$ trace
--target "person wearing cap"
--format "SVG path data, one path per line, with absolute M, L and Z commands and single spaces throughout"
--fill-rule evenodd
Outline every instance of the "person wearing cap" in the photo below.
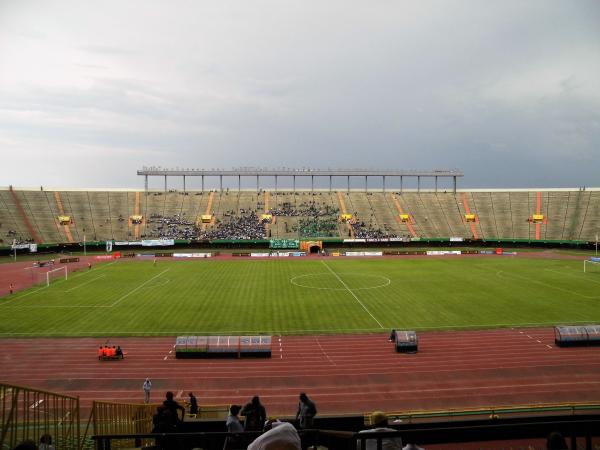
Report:
M 271 428 L 253 441 L 248 447 L 248 450 L 301 450 L 301 441 L 297 431 L 296 430 L 293 425 L 287 422 L 281 422 L 278 420 L 272 420 L 267 422 Z
M 360 431 L 358 434 L 380 432 L 397 432 L 397 430 L 388 427 L 388 417 L 383 411 L 375 411 L 370 415 L 371 425 L 370 429 Z M 384 438 L 381 439 L 382 446 L 382 450 L 403 450 L 402 439 L 398 436 L 394 437 Z M 361 441 L 357 440 L 357 449 L 376 450 L 377 448 L 377 439 L 366 439 L 364 447 L 361 447 Z

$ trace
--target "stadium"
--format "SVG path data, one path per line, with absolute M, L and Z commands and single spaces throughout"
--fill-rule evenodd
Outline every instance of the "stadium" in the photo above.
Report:
M 600 4 L 595 0 L 573 2 L 452 0 L 372 2 L 263 0 L 219 2 L 134 0 L 0 2 L 0 406 L 0 450 L 600 450 L 600 188 L 600 76 Z
M 409 173 L 338 172 L 332 174 L 311 170 L 293 176 L 388 177 L 388 187 L 336 190 L 279 186 L 277 190 L 253 189 L 182 190 L 169 188 L 167 178 L 185 176 L 175 170 L 157 173 L 165 178 L 164 189 L 140 190 L 66 190 L 5 188 L 1 190 L 4 263 L 1 270 L 4 319 L 0 328 L 6 346 L 19 350 L 3 354 L 3 396 L 76 395 L 80 417 L 94 417 L 94 436 L 113 436 L 150 433 L 151 412 L 126 425 L 121 417 L 140 405 L 140 381 L 149 376 L 154 382 L 153 400 L 172 390 L 182 402 L 188 390 L 198 394 L 205 417 L 188 419 L 189 431 L 202 431 L 229 408 L 259 394 L 270 414 L 293 418 L 297 393 L 308 392 L 319 408 L 321 428 L 339 427 L 346 432 L 371 411 L 380 409 L 411 426 L 457 420 L 475 421 L 492 417 L 535 416 L 592 414 L 598 399 L 596 329 L 588 330 L 585 345 L 567 346 L 557 338 L 556 330 L 563 330 L 566 344 L 580 344 L 581 330 L 600 322 L 595 231 L 600 224 L 600 189 L 504 190 L 461 190 L 453 179 L 450 190 L 437 189 L 437 177 L 460 177 L 460 172 Z M 389 184 L 393 176 L 435 178 L 434 189 L 396 189 Z M 122 346 L 126 357 L 119 361 L 98 361 L 95 349 L 105 344 Z M 291 175 L 286 171 L 275 174 L 244 170 L 226 174 L 235 178 Z M 399 330 L 412 330 L 419 343 L 405 352 Z M 421 443 L 434 444 L 448 439 L 448 431 L 432 438 L 418 435 Z M 255 336 L 261 344 L 243 347 L 240 341 Z M 390 330 L 397 330 L 398 342 L 389 343 Z M 195 176 L 222 176 L 200 169 Z M 341 444 L 320 436 L 334 448 Z M 69 363 L 55 354 L 69 354 Z

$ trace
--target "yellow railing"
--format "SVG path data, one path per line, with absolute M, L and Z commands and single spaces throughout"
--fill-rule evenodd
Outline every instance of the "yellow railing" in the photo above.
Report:
M 79 398 L 20 386 L 0 383 L 0 448 L 12 448 L 22 441 L 29 440 L 39 443 L 42 436 L 51 437 L 53 446 L 58 450 L 72 450 L 80 447 L 80 419 Z
M 413 423 L 417 422 L 446 420 L 450 421 L 459 420 L 472 420 L 486 418 L 492 419 L 503 418 L 510 416 L 533 416 L 557 414 L 566 415 L 564 414 L 572 415 L 590 413 L 590 411 L 600 412 L 600 403 L 550 403 L 548 404 L 537 404 L 494 406 L 478 408 L 473 408 L 434 410 L 398 411 L 387 412 L 386 414 L 391 423 L 394 420 L 400 420 L 406 423 Z M 370 425 L 370 413 L 364 413 L 365 424 Z
M 158 404 L 131 404 L 100 401 L 93 401 L 90 420 L 93 424 L 93 435 L 115 435 L 148 434 L 152 432 L 154 415 L 157 411 Z M 192 415 L 186 414 L 185 420 L 218 419 L 225 420 L 229 409 L 229 405 L 200 405 L 198 414 Z M 132 440 L 116 440 L 113 444 L 122 447 L 129 448 L 137 446 L 153 445 L 153 440 L 146 439 L 136 443 Z

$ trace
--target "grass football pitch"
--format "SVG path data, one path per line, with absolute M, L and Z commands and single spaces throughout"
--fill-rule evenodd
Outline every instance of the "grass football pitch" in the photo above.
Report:
M 39 286 L 0 299 L 0 337 L 53 336 L 99 336 L 214 334 L 294 334 L 386 332 L 392 329 L 437 329 L 488 328 L 600 322 L 600 273 L 583 273 L 582 261 L 504 257 L 495 257 L 342 259 L 328 258 L 261 260 L 205 260 L 187 261 L 159 260 L 155 266 L 152 261 L 117 261 L 70 274 L 68 280 L 57 280 L 48 287 Z

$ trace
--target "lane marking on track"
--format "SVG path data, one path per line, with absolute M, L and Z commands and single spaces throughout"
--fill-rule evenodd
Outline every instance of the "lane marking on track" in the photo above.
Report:
M 549 347 L 547 348 L 552 349 L 552 346 L 551 346 L 547 344 L 546 343 L 546 347 Z
M 278 340 L 279 342 L 280 359 L 284 358 L 283 357 L 283 355 L 282 342 L 281 335 L 280 335 Z
M 375 317 L 366 307 L 355 294 L 347 285 L 338 275 L 335 271 L 333 271 L 322 259 L 321 262 L 338 280 L 345 288 L 355 299 L 362 307 L 377 323 L 380 327 L 382 329 L 384 328 L 382 324 Z
M 166 355 L 163 359 L 163 360 L 167 360 L 167 356 Z
M 121 297 L 110 305 L 108 306 L 113 307 L 114 307 L 120 303 L 123 300 L 140 289 L 147 284 L 160 276 L 170 270 L 170 268 L 167 268 L 167 269 L 149 279 L 137 287 Z
M 29 408 L 32 409 L 36 408 L 44 402 L 44 399 L 39 399 L 41 400 L 38 400 L 32 404 L 31 404 Z
M 330 364 L 331 364 L 334 366 L 336 366 L 337 365 L 324 350 L 320 342 L 318 337 L 315 337 L 315 339 L 319 347 L 319 348 L 325 357 L 326 357 Z

